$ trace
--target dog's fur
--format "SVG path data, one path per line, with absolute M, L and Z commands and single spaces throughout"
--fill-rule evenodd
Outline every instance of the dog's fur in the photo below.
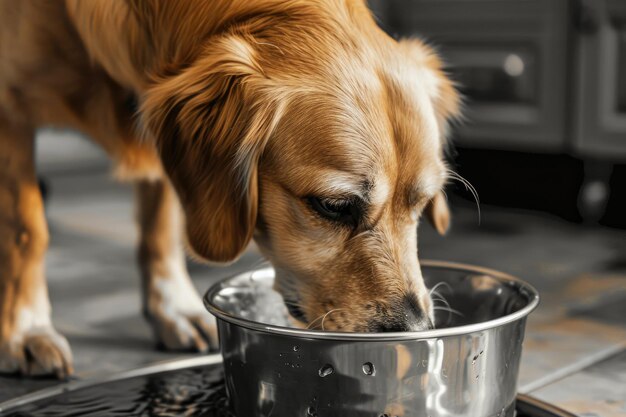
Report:
M 86 133 L 116 160 L 118 176 L 136 181 L 141 235 L 139 257 L 143 280 L 144 310 L 165 347 L 205 350 L 216 341 L 214 321 L 205 314 L 186 272 L 182 247 L 183 229 L 192 254 L 201 259 L 226 263 L 237 258 L 253 237 L 277 271 L 277 288 L 303 325 L 329 330 L 360 331 L 423 329 L 432 324 L 432 303 L 422 280 L 416 251 L 418 218 L 424 210 L 440 233 L 448 229 L 448 210 L 441 191 L 447 176 L 442 152 L 447 121 L 458 113 L 458 97 L 433 51 L 419 41 L 393 41 L 378 28 L 362 0 L 48 0 L 0 0 L 0 372 L 71 374 L 71 355 L 66 340 L 52 328 L 43 264 L 48 237 L 33 161 L 33 131 L 43 125 L 70 127 Z M 330 220 L 320 213 L 319 204 L 349 211 L 347 219 Z

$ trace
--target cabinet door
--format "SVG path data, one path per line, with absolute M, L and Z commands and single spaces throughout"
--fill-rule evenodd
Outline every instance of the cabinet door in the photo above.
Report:
M 391 32 L 401 36 L 420 36 L 436 46 L 449 66 L 451 77 L 458 82 L 467 100 L 465 115 L 468 121 L 458 128 L 457 142 L 463 145 L 504 149 L 559 150 L 565 146 L 566 98 L 569 22 L 568 0 L 389 0 L 384 11 L 385 25 Z
M 578 98 L 577 131 L 576 143 L 578 151 L 584 156 L 589 155 L 622 159 L 626 157 L 626 0 L 584 0 L 580 3 L 588 25 L 587 29 L 580 32 L 579 49 L 579 77 L 580 93 Z

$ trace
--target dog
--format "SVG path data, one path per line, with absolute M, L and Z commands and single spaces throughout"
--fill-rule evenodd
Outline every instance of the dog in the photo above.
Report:
M 435 51 L 420 40 L 395 40 L 380 30 L 363 0 L 0 0 L 0 372 L 28 375 L 53 374 L 62 377 L 73 373 L 69 343 L 53 328 L 43 267 L 49 237 L 33 159 L 35 129 L 42 126 L 68 127 L 85 133 L 115 160 L 117 177 L 136 183 L 140 232 L 138 256 L 142 280 L 143 310 L 157 338 L 166 348 L 205 351 L 217 343 L 215 320 L 206 313 L 186 271 L 184 246 L 196 259 L 222 263 L 235 261 L 252 239 L 276 269 L 276 285 L 293 319 L 306 328 L 359 332 L 420 330 L 433 327 L 433 305 L 422 278 L 417 255 L 417 225 L 424 214 L 443 235 L 449 226 L 449 210 L 442 191 L 449 172 L 444 158 L 448 125 L 459 113 L 459 96 Z

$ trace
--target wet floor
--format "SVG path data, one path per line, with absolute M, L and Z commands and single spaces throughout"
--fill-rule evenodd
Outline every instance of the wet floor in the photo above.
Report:
M 43 416 L 47 417 L 96 416 L 172 416 L 233 417 L 228 411 L 227 399 L 221 365 L 186 369 L 117 381 L 65 393 L 29 404 L 7 412 L 6 417 Z
M 6 411 L 5 417 L 71 417 L 75 416 L 94 417 L 145 417 L 175 416 L 198 417 L 235 417 L 229 410 L 221 364 L 211 366 L 195 367 L 125 379 L 66 392 L 11 409 Z M 566 417 L 565 414 L 552 412 L 520 397 L 517 403 L 517 417 Z

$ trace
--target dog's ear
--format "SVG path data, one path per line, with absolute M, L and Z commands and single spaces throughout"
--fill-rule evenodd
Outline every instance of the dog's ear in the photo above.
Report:
M 438 192 L 435 196 L 427 205 L 425 211 L 426 216 L 431 224 L 437 231 L 442 236 L 446 234 L 450 225 L 450 213 L 446 198 L 443 192 Z
M 267 82 L 250 41 L 242 37 L 232 35 L 211 43 L 210 47 L 189 66 L 177 74 L 156 81 L 143 98 L 140 112 L 143 126 L 154 139 L 165 169 L 178 193 L 186 218 L 186 229 L 189 246 L 200 257 L 213 262 L 228 262 L 236 259 L 246 247 L 253 234 L 257 217 L 258 191 L 257 166 L 260 155 L 280 116 L 279 105 L 270 97 L 261 97 L 263 87 Z
M 401 49 L 412 59 L 418 64 L 418 71 L 424 71 L 422 79 L 424 81 L 423 85 L 432 101 L 436 114 L 443 140 L 447 136 L 449 123 L 454 120 L 461 117 L 461 98 L 453 82 L 449 79 L 444 70 L 444 66 L 441 60 L 435 51 L 419 39 L 402 39 L 399 43 Z

